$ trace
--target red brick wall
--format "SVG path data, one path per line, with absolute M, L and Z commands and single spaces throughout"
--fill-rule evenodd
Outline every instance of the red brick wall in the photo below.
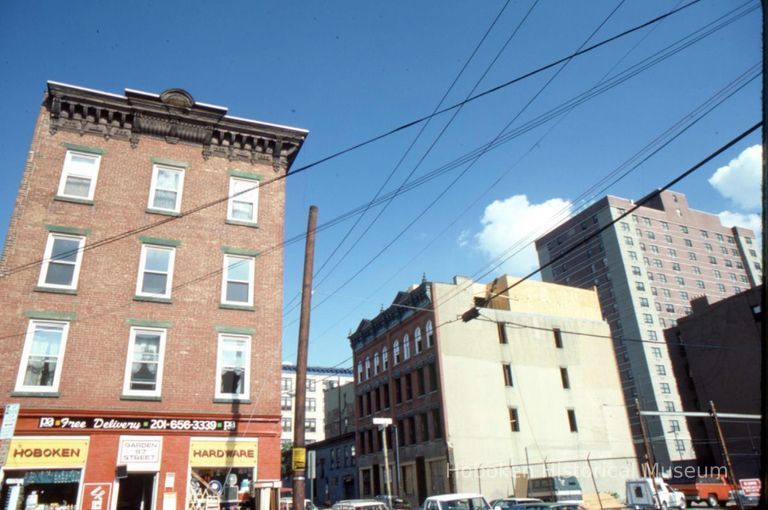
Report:
M 283 181 L 259 189 L 258 229 L 226 224 L 226 202 L 84 253 L 75 296 L 34 291 L 40 271 L 39 265 L 0 278 L 0 338 L 0 403 L 20 402 L 23 409 L 106 410 L 145 413 L 231 413 L 232 404 L 214 402 L 217 343 L 216 325 L 256 328 L 252 341 L 250 402 L 236 406 L 241 415 L 269 418 L 275 437 L 262 441 L 263 451 L 279 452 L 279 399 L 283 252 L 282 248 L 255 258 L 255 312 L 219 309 L 224 246 L 266 251 L 283 241 L 285 190 Z M 135 149 L 126 141 L 63 131 L 50 135 L 48 111 L 41 109 L 10 228 L 0 273 L 42 258 L 50 224 L 90 229 L 85 245 L 169 217 L 146 212 L 154 156 L 189 163 L 183 182 L 182 211 L 229 194 L 229 168 L 261 173 L 265 181 L 277 175 L 270 162 L 248 163 L 215 157 L 204 160 L 201 145 L 173 144 L 143 136 Z M 27 310 L 73 312 L 78 316 L 70 325 L 58 398 L 12 397 L 28 320 L 24 314 Z M 130 327 L 126 318 L 172 321 L 166 340 L 161 402 L 121 400 Z M 133 301 L 141 248 L 139 235 L 178 240 L 182 243 L 176 250 L 173 286 L 214 274 L 173 292 L 171 305 Z M 66 152 L 65 142 L 103 149 L 93 206 L 54 201 Z M 279 455 L 260 466 L 260 478 L 279 478 Z

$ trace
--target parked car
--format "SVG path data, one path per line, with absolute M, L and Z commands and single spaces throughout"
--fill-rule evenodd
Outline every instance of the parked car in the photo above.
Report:
M 672 488 L 678 490 L 684 494 L 687 501 L 692 502 L 706 501 L 710 507 L 723 506 L 732 498 L 733 492 L 736 488 L 734 485 L 728 482 L 727 477 L 721 475 L 718 477 L 700 477 L 688 480 L 672 481 L 669 484 Z
M 403 498 L 394 495 L 390 496 L 386 495 L 376 495 L 374 499 L 385 504 L 390 510 L 410 510 L 410 506 Z
M 654 478 L 644 478 L 626 481 L 626 489 L 627 507 L 639 510 L 651 509 L 686 508 L 686 499 L 683 493 L 672 488 L 660 477 Z
M 455 493 L 453 494 L 448 494 L 432 496 L 426 498 L 422 506 L 422 510 L 492 510 L 486 499 L 482 495 L 475 493 Z
M 383 502 L 372 499 L 353 499 L 351 500 L 342 500 L 337 502 L 332 506 L 332 510 L 389 510 L 387 506 Z
M 280 510 L 293 510 L 293 502 L 292 498 L 282 497 L 279 502 L 279 506 Z M 317 510 L 317 508 L 311 500 L 305 498 L 305 506 L 304 510 Z
M 516 510 L 521 507 L 521 505 L 529 503 L 540 503 L 544 501 L 536 498 L 523 498 L 509 497 L 507 498 L 502 498 L 494 500 L 490 503 L 494 510 Z
M 528 480 L 528 489 L 527 493 L 529 497 L 536 498 L 546 502 L 566 502 L 579 504 L 583 503 L 583 496 L 579 481 L 575 476 L 556 476 L 552 477 L 533 478 Z
M 563 510 L 585 510 L 585 507 L 578 503 L 572 502 L 531 502 L 527 503 L 522 503 L 518 505 L 513 505 L 512 510 L 548 510 L 552 509 Z

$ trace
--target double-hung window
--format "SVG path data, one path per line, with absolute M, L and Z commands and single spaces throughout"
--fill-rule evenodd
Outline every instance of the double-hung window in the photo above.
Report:
M 123 391 L 123 395 L 152 396 L 160 396 L 162 379 L 164 351 L 166 335 L 166 329 L 146 328 L 131 328 Z
M 257 223 L 258 198 L 258 180 L 242 179 L 231 177 L 230 183 L 227 219 L 238 222 Z
M 62 368 L 62 364 L 69 324 L 68 322 L 31 320 L 29 324 L 16 383 L 16 390 L 28 392 L 54 392 L 58 391 Z
M 224 255 L 224 265 L 221 300 L 223 304 L 247 306 L 253 306 L 254 264 L 254 258 L 241 256 Z
M 95 154 L 91 154 L 73 151 L 67 151 L 57 194 L 57 196 L 89 201 L 93 200 L 100 162 L 101 157 Z
M 170 298 L 171 294 L 173 271 L 175 255 L 175 248 L 169 247 L 150 245 L 146 244 L 142 246 L 139 271 L 136 292 L 137 296 L 166 298 Z
M 220 334 L 218 340 L 216 398 L 235 399 L 248 399 L 250 386 L 250 365 L 251 337 L 246 335 Z
M 48 238 L 38 284 L 38 286 L 65 289 L 76 289 L 78 277 L 82 259 L 82 254 L 85 241 L 85 237 L 67 235 L 55 233 L 51 233 Z
M 184 176 L 184 169 L 165 165 L 155 164 L 153 167 L 153 172 L 149 200 L 148 209 L 176 213 L 180 212 L 183 186 Z

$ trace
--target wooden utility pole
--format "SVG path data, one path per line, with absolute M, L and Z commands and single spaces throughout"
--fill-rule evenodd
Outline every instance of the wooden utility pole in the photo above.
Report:
M 659 508 L 662 508 L 662 503 L 659 494 L 656 479 L 655 459 L 653 454 L 653 450 L 648 433 L 645 422 L 642 415 L 639 399 L 635 399 L 635 403 L 637 415 L 640 425 L 644 443 L 645 451 L 645 461 L 644 466 L 648 468 L 648 473 L 643 473 L 643 477 L 649 477 L 653 488 L 657 504 Z
M 654 477 L 655 470 L 653 469 L 654 459 L 652 448 L 646 427 L 641 411 L 639 399 L 635 399 L 635 403 L 637 415 L 639 422 L 643 439 L 645 452 L 644 469 L 649 470 L 642 475 L 647 476 Z
M 589 469 L 595 492 L 597 496 L 599 505 L 601 510 L 604 510 L 604 507 L 602 501 L 597 483 L 595 478 L 590 459 L 590 453 L 588 453 L 586 459 L 587 464 Z
M 762 30 L 762 39 L 763 43 L 762 54 L 763 63 L 762 114 L 763 125 L 762 130 L 762 188 L 763 196 L 762 223 L 763 233 L 768 232 L 768 209 L 765 205 L 768 198 L 766 187 L 768 180 L 768 124 L 768 75 L 765 71 L 768 67 L 768 52 L 766 52 L 766 36 L 768 36 L 768 0 L 762 0 L 763 23 Z M 768 508 L 768 455 L 764 454 L 768 439 L 768 418 L 763 418 L 761 422 L 761 450 L 760 471 L 761 487 L 759 508 Z M 762 356 L 761 385 L 761 407 L 763 416 L 768 417 L 768 355 L 768 348 L 763 341 Z M 768 288 L 765 284 L 765 275 L 761 292 L 763 305 L 762 312 L 765 318 L 765 305 L 768 301 Z M 764 238 L 762 245 L 762 262 L 764 270 L 768 261 L 768 243 Z M 758 323 L 760 330 L 760 338 L 764 338 L 765 331 L 763 324 L 763 320 Z
M 305 252 L 301 308 L 296 369 L 296 380 L 294 441 L 292 455 L 293 489 L 293 510 L 304 510 L 305 492 L 306 455 L 305 442 L 305 411 L 309 324 L 310 315 L 315 234 L 317 221 L 317 206 L 310 206 Z
M 738 487 L 736 477 L 724 437 L 715 406 L 713 401 L 709 401 L 710 409 L 710 413 L 713 419 L 714 424 L 723 459 L 727 468 L 729 481 L 733 487 Z M 743 510 L 743 504 L 740 497 L 736 497 L 737 504 L 741 510 Z

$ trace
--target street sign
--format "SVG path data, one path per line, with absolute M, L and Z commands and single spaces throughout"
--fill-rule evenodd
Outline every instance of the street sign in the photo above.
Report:
M 740 479 L 739 484 L 743 491 L 746 496 L 758 496 L 759 498 L 761 487 L 761 480 L 757 478 L 752 479 Z
M 21 404 L 15 403 L 13 404 L 8 404 L 5 406 L 2 424 L 0 427 L 0 440 L 10 440 L 13 436 Z
M 372 420 L 373 424 L 376 425 L 387 426 L 392 425 L 393 421 L 392 418 L 382 417 L 374 417 Z
M 307 464 L 306 469 L 307 479 L 316 479 L 316 471 L 315 467 L 316 459 L 316 452 L 312 450 L 307 452 Z
M 306 463 L 306 449 L 294 447 L 292 451 L 292 469 L 293 471 L 305 469 Z
M 4 466 L 7 460 L 8 455 L 10 450 L 10 440 L 0 440 L 0 467 Z

